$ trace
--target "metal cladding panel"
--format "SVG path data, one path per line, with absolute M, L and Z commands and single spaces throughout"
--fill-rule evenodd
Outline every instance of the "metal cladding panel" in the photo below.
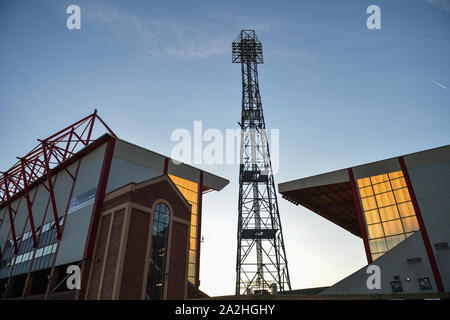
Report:
M 450 254 L 449 250 L 437 250 L 436 244 L 443 243 L 450 243 L 450 162 L 447 157 L 441 160 L 448 160 L 444 162 L 433 161 L 433 159 L 426 159 L 423 154 L 421 159 L 416 158 L 411 161 L 405 157 L 405 161 L 425 226 L 439 270 L 445 290 L 450 292 Z
M 337 283 L 321 292 L 321 294 L 392 294 L 391 281 L 394 281 L 394 277 L 398 276 L 403 286 L 404 293 L 424 293 L 437 292 L 436 285 L 433 274 L 423 242 L 420 232 L 416 232 L 408 238 L 374 261 L 371 265 L 376 265 L 380 267 L 381 271 L 381 289 L 371 290 L 366 285 L 369 276 L 367 272 L 367 266 L 366 266 Z M 419 286 L 418 279 L 423 277 L 430 278 L 432 285 L 432 289 L 426 290 L 421 290 Z M 420 258 L 421 263 L 408 264 L 408 259 L 415 259 Z M 408 277 L 411 281 L 406 281 Z
M 214 186 L 216 187 L 212 189 L 219 191 L 225 187 L 229 182 L 229 181 L 214 175 L 207 172 L 204 172 L 203 179 L 203 185 L 208 186 Z
M 353 168 L 354 175 L 356 180 L 362 178 L 384 174 L 390 172 L 400 171 L 401 169 L 400 165 L 397 158 L 390 159 L 384 160 L 358 166 Z
M 16 233 L 16 237 L 17 236 L 21 235 L 24 229 L 25 223 L 27 222 L 27 218 L 28 212 L 25 198 L 23 196 L 22 199 L 18 199 L 18 200 L 13 202 L 13 207 L 16 211 L 16 213 L 14 217 L 14 224 Z
M 0 227 L 0 244 L 3 253 L 5 245 L 7 238 L 8 240 L 8 236 L 10 228 L 10 223 L 7 209 L 6 207 L 2 209 L 0 209 L 1 214 L 0 218 L 1 216 L 3 219 L 3 220 Z
M 32 207 L 33 217 L 35 224 L 35 228 L 41 225 L 43 221 L 44 215 L 48 203 L 48 214 L 52 215 L 51 203 L 49 205 L 49 193 L 45 187 L 40 183 L 37 187 L 30 190 L 30 200 L 33 201 Z M 34 201 L 33 199 L 34 196 Z
M 171 159 L 146 149 L 125 141 L 117 139 L 114 152 L 113 167 L 122 164 L 115 159 L 125 160 L 138 166 L 148 168 L 155 171 L 145 171 L 149 178 L 153 178 L 152 174 L 157 172 L 162 175 L 164 172 L 165 158 L 169 159 L 168 164 L 168 173 L 198 183 L 200 182 L 200 169 L 191 166 L 183 163 L 179 163 L 175 164 Z M 204 177 L 203 184 L 207 187 L 216 190 L 220 190 L 227 185 L 230 181 L 204 171 Z M 111 181 L 111 187 L 108 186 L 108 191 L 112 191 L 116 188 L 123 186 Z M 131 174 L 135 174 L 134 169 L 129 166 Z M 110 178 L 115 179 L 117 178 L 110 175 Z M 130 182 L 133 180 L 129 179 L 125 184 Z M 146 179 L 141 179 L 138 181 L 142 181 Z
M 168 162 L 168 173 L 194 182 L 199 183 L 200 181 L 200 170 L 183 164 L 176 164 L 171 160 L 169 161 Z
M 164 167 L 165 157 L 161 155 L 124 141 L 117 139 L 114 151 L 114 157 L 129 161 L 142 166 L 153 169 L 159 172 L 164 172 Z
M 117 157 L 113 157 L 107 186 L 106 193 L 113 191 L 131 182 L 137 183 L 159 176 L 163 174 L 163 172 L 126 160 Z
M 83 256 L 92 210 L 93 204 L 91 203 L 71 213 L 67 218 L 56 261 L 55 266 L 81 260 Z M 106 145 L 104 144 L 82 158 L 78 175 L 72 197 L 74 199 L 97 187 L 103 162 Z
M 320 186 L 340 183 L 349 181 L 349 178 L 347 169 L 343 169 L 335 171 L 310 177 L 300 179 L 286 182 L 278 184 L 279 192 L 281 193 L 294 190 L 315 187 Z
M 58 217 L 64 216 L 69 200 L 70 194 L 71 189 L 73 184 L 73 180 L 65 170 L 58 172 L 56 179 L 54 183 L 54 190 L 56 203 L 57 205 Z M 76 169 L 78 164 L 78 161 L 68 167 L 69 172 L 74 176 L 75 176 Z M 47 214 L 46 221 L 47 222 L 54 220 L 53 212 L 49 213 L 51 214 Z

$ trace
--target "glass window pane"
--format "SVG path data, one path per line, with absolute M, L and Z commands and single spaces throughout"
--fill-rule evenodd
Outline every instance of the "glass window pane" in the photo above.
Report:
M 189 261 L 196 261 L 196 252 L 194 251 L 189 251 Z
M 360 189 L 360 193 L 361 197 L 365 197 L 373 195 L 373 190 L 371 186 L 363 188 Z
M 191 250 L 195 250 L 196 248 L 196 239 L 194 238 L 190 238 L 190 248 Z
M 389 181 L 388 181 L 386 182 L 385 182 L 373 185 L 373 188 L 375 192 L 375 194 L 377 194 L 389 191 L 391 190 L 391 187 Z
M 167 253 L 169 223 L 170 211 L 167 205 L 160 203 L 156 206 L 153 220 L 152 239 L 152 245 L 150 251 L 150 260 L 148 272 L 148 276 L 145 299 L 158 300 L 163 298 L 165 276 Z M 53 249 L 55 246 L 49 246 Z
M 386 236 L 395 235 L 402 233 L 403 233 L 403 230 L 402 225 L 400 219 L 397 219 L 397 220 L 386 222 L 383 223 L 383 225 L 384 231 Z
M 391 179 L 391 183 L 394 189 L 398 189 L 401 188 L 406 187 L 406 183 L 403 177 L 398 179 L 392 180 Z
M 375 199 L 373 196 L 371 197 L 364 198 L 360 201 L 362 201 L 362 203 L 364 211 L 375 209 L 377 208 L 376 205 Z
M 405 239 L 405 237 L 402 233 L 402 235 L 398 235 L 386 238 L 387 249 L 389 250 L 393 248 L 395 246 L 401 242 Z
M 409 194 L 409 193 L 407 188 L 403 188 L 401 189 L 395 190 L 395 195 L 397 202 L 403 202 L 411 200 Z
M 189 263 L 189 267 L 188 274 L 189 277 L 195 277 L 196 265 L 192 263 Z
M 400 211 L 400 215 L 403 217 L 412 216 L 410 215 L 415 215 L 415 212 L 411 201 L 408 202 L 399 204 L 398 203 L 398 207 Z
M 379 209 L 380 214 L 382 221 L 392 220 L 395 219 L 399 218 L 398 210 L 396 205 L 391 205 L 393 206 L 390 206 Z
M 359 188 L 360 188 L 364 187 L 369 186 L 371 185 L 370 178 L 364 178 L 362 179 L 358 179 L 357 181 Z
M 403 175 L 402 171 L 395 171 L 397 172 L 393 172 L 389 173 L 390 180 L 391 179 L 393 179 L 398 178 L 403 176 Z
M 190 234 L 191 238 L 196 238 L 197 232 L 197 228 L 195 226 L 191 226 Z
M 191 225 L 193 226 L 197 226 L 197 216 L 196 214 L 192 214 L 191 219 Z
M 374 253 L 386 252 L 387 250 L 386 243 L 384 238 L 380 238 L 382 239 L 371 240 L 369 241 L 370 247 L 371 252 Z
M 384 236 L 382 227 L 381 223 L 377 223 L 379 224 L 369 225 L 368 228 L 369 238 L 371 239 L 378 238 Z
M 380 222 L 378 210 L 370 210 L 372 211 L 367 211 L 365 212 L 366 224 L 371 224 Z
M 405 231 L 406 232 L 410 232 L 419 230 L 419 228 L 417 220 L 415 216 L 410 216 L 412 217 L 405 218 L 402 220 Z
M 381 183 L 379 182 L 387 181 L 388 179 L 388 175 L 386 174 L 383 174 L 379 175 L 371 177 L 372 184 Z
M 376 195 L 376 199 L 378 206 L 379 207 L 383 207 L 395 204 L 395 200 L 392 192 L 388 192 L 382 194 Z

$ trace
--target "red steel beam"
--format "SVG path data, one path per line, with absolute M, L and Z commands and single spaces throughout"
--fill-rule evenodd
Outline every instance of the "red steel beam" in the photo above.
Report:
M 3 175 L 5 182 L 5 186 L 4 184 L 5 190 L 6 198 L 9 216 L 10 222 L 10 228 L 14 245 L 14 254 L 18 254 L 18 248 L 14 223 L 14 219 L 12 213 L 12 207 L 11 207 L 9 191 L 8 184 L 9 175 L 7 173 L 3 173 Z
M 369 244 L 368 239 L 368 237 L 365 224 L 358 193 L 352 168 L 349 168 L 348 171 L 350 182 L 352 188 L 353 196 L 357 213 L 360 229 L 363 240 L 366 256 L 369 265 L 373 262 Z
M 59 220 L 57 207 L 54 192 L 52 179 L 50 171 L 49 162 L 48 156 L 46 151 L 47 147 L 47 143 L 46 141 L 42 141 L 43 153 L 44 157 L 45 169 L 47 177 L 48 184 L 49 190 L 52 206 L 54 219 L 57 232 L 56 237 L 57 240 L 60 240 L 62 236 L 61 231 L 59 224 Z
M 107 143 L 99 179 L 95 198 L 93 206 L 89 228 L 84 252 L 83 256 L 83 260 L 90 260 L 92 257 L 93 250 L 95 243 L 95 239 L 97 231 L 104 197 L 109 176 L 110 169 L 115 146 L 116 138 L 111 138 Z
M 36 248 L 38 243 L 36 235 L 35 228 L 34 220 L 32 212 L 32 206 L 31 201 L 29 195 L 28 183 L 26 175 L 25 164 L 24 165 L 25 160 L 20 158 L 22 170 L 22 174 L 24 186 L 24 194 L 26 199 L 28 212 L 29 222 L 30 220 L 30 226 L 32 234 L 33 240 L 33 248 Z

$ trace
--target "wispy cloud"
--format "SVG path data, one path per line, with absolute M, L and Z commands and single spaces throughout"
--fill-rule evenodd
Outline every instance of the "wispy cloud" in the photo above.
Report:
M 446 86 L 440 83 L 430 79 L 426 77 L 425 78 L 425 79 L 434 84 L 446 90 L 448 89 Z
M 123 10 L 120 11 L 111 4 L 103 3 L 93 3 L 83 11 L 84 16 L 89 22 L 103 24 L 110 32 L 114 38 L 122 42 L 126 45 L 134 47 L 138 56 L 142 58 L 162 59 L 167 58 L 189 59 L 202 58 L 228 53 L 230 45 L 230 40 L 226 35 L 207 32 L 205 30 L 165 19 L 141 17 L 137 15 Z
M 450 13 L 450 0 L 427 0 L 428 3 L 435 6 L 440 8 L 444 10 L 449 13 Z

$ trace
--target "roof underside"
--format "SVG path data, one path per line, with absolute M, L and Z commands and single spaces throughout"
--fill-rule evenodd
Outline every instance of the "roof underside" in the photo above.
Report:
M 326 219 L 336 224 L 355 235 L 361 237 L 357 213 L 355 206 L 352 190 L 350 182 L 342 182 L 339 183 L 303 188 L 281 192 L 284 198 L 297 205 L 301 205 L 316 213 Z

